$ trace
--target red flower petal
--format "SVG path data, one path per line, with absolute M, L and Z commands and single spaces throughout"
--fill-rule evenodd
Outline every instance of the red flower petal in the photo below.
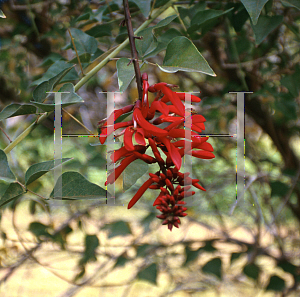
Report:
M 139 189 L 132 199 L 130 201 L 128 204 L 128 209 L 130 209 L 141 197 L 144 193 L 149 187 L 153 182 L 151 178 L 149 178 Z
M 146 154 L 142 154 L 136 151 L 133 151 L 134 155 L 138 158 L 149 164 L 151 164 L 157 162 L 156 159 Z
M 169 114 L 169 109 L 168 104 L 167 106 L 164 102 L 158 101 L 154 101 L 154 103 L 153 101 L 149 110 L 149 114 L 150 112 L 151 114 L 155 112 L 155 111 L 159 111 L 166 116 Z
M 197 183 L 195 183 L 192 185 L 199 189 L 205 191 L 206 191 L 202 186 Z
M 143 117 L 140 109 L 136 108 L 133 113 L 138 124 L 145 130 L 155 136 L 165 136 L 169 133 L 168 132 L 155 126 L 151 124 Z
M 200 102 L 201 100 L 200 98 L 194 95 L 190 94 L 191 98 L 191 102 Z M 184 93 L 176 92 L 177 95 L 181 100 L 185 101 L 185 99 L 186 93 Z
M 129 128 L 126 128 L 124 135 L 124 144 L 125 148 L 129 151 L 133 151 L 134 150 L 133 141 L 132 143 L 132 138 L 134 131 L 131 127 L 127 127 Z
M 193 144 L 193 148 L 196 148 L 211 152 L 215 151 L 214 150 L 211 144 L 206 142 L 205 142 L 201 144 L 195 143 Z
M 142 128 L 138 128 L 134 135 L 135 135 L 135 141 L 141 145 L 145 146 L 146 144 L 143 130 Z
M 125 155 L 129 153 L 128 151 L 125 147 L 125 146 L 122 147 L 114 152 L 114 154 L 111 154 L 110 158 L 114 163 L 121 159 L 121 158 L 127 156 Z
M 159 142 L 160 140 L 167 148 L 171 158 L 176 168 L 178 168 L 178 171 L 181 167 L 181 165 L 182 159 L 181 161 L 181 156 L 177 148 L 171 143 L 170 144 L 170 140 L 164 137 L 160 137 L 162 138 L 159 138 Z
M 194 150 L 189 152 L 190 155 L 191 153 L 192 152 L 192 156 L 203 159 L 210 159 L 215 158 L 215 155 L 212 153 L 208 151 L 198 150 Z
M 110 184 L 114 183 L 114 182 L 121 174 L 130 163 L 137 159 L 138 158 L 134 155 L 132 155 L 127 157 L 126 157 L 116 169 L 115 167 L 115 171 L 108 176 L 106 184 Z
M 162 92 L 167 96 L 172 103 L 178 110 L 179 111 L 179 115 L 184 116 L 185 112 L 185 108 L 183 104 L 180 100 L 177 94 L 171 90 L 166 86 L 162 85 L 161 88 Z
M 196 123 L 202 123 L 206 121 L 206 120 L 202 115 L 198 115 L 199 114 L 195 115 L 192 115 L 192 120 L 193 124 Z

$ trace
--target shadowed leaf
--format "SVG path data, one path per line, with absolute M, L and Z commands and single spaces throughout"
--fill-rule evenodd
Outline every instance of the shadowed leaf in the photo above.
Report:
M 25 185 L 28 185 L 46 173 L 54 168 L 55 168 L 55 159 L 51 161 L 48 161 L 35 164 L 29 167 L 25 174 Z M 56 167 L 72 159 L 70 158 L 63 158 L 56 161 L 61 161 L 60 163 L 56 163 L 57 164 L 59 164 Z

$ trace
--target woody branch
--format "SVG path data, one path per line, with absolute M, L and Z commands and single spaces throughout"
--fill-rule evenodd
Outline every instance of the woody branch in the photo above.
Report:
M 135 74 L 137 85 L 139 100 L 142 100 L 142 93 L 143 95 L 142 88 L 142 80 L 139 66 L 138 57 L 137 51 L 135 45 L 135 38 L 132 26 L 131 17 L 129 7 L 128 0 L 123 0 L 125 19 L 125 21 L 127 29 L 129 40 L 131 51 L 133 64 L 134 66 Z

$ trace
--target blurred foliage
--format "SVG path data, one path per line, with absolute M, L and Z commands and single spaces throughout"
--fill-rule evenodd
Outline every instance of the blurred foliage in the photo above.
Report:
M 130 50 L 127 45 L 94 76 L 88 73 L 116 49 L 127 37 L 126 27 L 119 26 L 124 17 L 122 1 L 50 1 L 2 1 L 0 5 L 0 195 L 1 213 L 0 246 L 1 284 L 6 282 L 6 296 L 17 296 L 18 287 L 37 296 L 43 294 L 41 281 L 49 296 L 76 296 L 82 289 L 85 296 L 100 293 L 121 296 L 193 296 L 204 293 L 224 295 L 267 296 L 300 296 L 300 245 L 299 236 L 300 208 L 300 119 L 299 115 L 300 95 L 299 79 L 300 5 L 297 0 L 185 1 L 129 1 L 134 30 L 143 24 L 148 16 L 167 4 L 164 13 L 137 34 L 145 38 L 135 41 L 143 64 L 142 72 L 148 72 L 150 85 L 162 81 L 180 86 L 178 90 L 200 92 L 201 103 L 194 108 L 206 117 L 206 134 L 229 134 L 222 137 L 210 137 L 209 141 L 215 149 L 216 159 L 193 161 L 193 173 L 207 191 L 198 193 L 189 202 L 188 216 L 182 220 L 182 225 L 171 234 L 156 219 L 157 212 L 152 206 L 156 191 L 147 191 L 133 210 L 127 210 L 127 203 L 146 178 L 145 170 L 136 168 L 135 176 L 131 176 L 134 166 L 115 182 L 116 204 L 125 206 L 104 206 L 106 199 L 93 200 L 59 201 L 50 198 L 54 185 L 53 168 L 58 164 L 53 161 L 54 143 L 54 97 L 45 95 L 47 91 L 69 90 L 72 94 L 63 98 L 62 132 L 70 137 L 62 137 L 62 180 L 66 180 L 64 190 L 67 198 L 103 193 L 106 176 L 106 147 L 98 145 L 98 137 L 87 137 L 90 133 L 97 134 L 97 122 L 106 117 L 106 91 L 123 91 L 122 95 L 115 95 L 115 107 L 119 108 L 137 100 L 136 82 L 132 78 L 132 65 L 127 66 Z M 245 96 L 245 198 L 236 200 L 236 139 L 229 136 L 236 134 L 236 95 L 227 92 L 252 91 Z M 17 272 L 33 263 L 47 269 L 53 279 L 39 280 L 39 273 L 26 277 L 26 284 Z M 5 154 L 6 147 L 47 111 L 46 119 L 35 125 L 35 129 L 11 150 Z M 75 86 L 85 76 L 89 78 L 79 89 Z M 155 165 L 149 165 L 149 172 L 155 172 Z M 62 284 L 56 292 L 53 282 Z M 80 62 L 80 67 L 75 51 L 76 47 Z M 72 137 L 84 133 L 86 137 Z

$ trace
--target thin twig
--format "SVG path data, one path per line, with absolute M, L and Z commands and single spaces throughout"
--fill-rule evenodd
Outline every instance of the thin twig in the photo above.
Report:
M 32 11 L 30 2 L 28 1 L 30 0 L 26 0 L 26 3 L 28 8 L 30 20 L 33 28 L 37 36 L 38 40 L 40 40 L 39 30 L 38 29 L 35 21 L 34 14 Z
M 21 183 L 22 182 L 16 181 L 24 190 L 29 192 L 39 197 L 44 200 L 48 199 L 32 191 L 27 188 L 26 187 L 26 186 Z
M 0 127 L 1 131 L 3 132 L 10 142 L 11 144 L 12 141 L 6 133 L 2 127 Z
M 68 27 L 68 30 L 71 40 L 73 46 L 76 53 L 77 58 L 79 65 L 81 69 L 82 74 L 83 78 L 85 74 L 84 74 L 80 59 L 79 58 L 79 57 L 76 46 L 75 47 L 74 38 L 73 38 L 70 30 Z
M 130 12 L 129 7 L 128 0 L 123 0 L 125 19 L 128 35 L 131 51 L 135 73 L 139 98 L 139 100 L 142 100 L 142 93 L 143 95 L 142 86 L 142 82 L 140 70 L 139 66 L 138 57 L 137 51 L 135 45 L 135 39 L 133 30 L 132 25 Z
M 154 0 L 150 11 L 148 19 L 149 18 L 151 18 L 152 12 L 153 12 L 156 1 L 157 0 Z
M 82 123 L 71 114 L 66 110 L 63 108 L 61 109 L 65 112 L 74 120 L 86 130 L 91 134 L 92 134 L 94 133 L 90 130 Z
M 152 63 L 148 61 L 137 60 L 142 63 L 143 62 L 147 64 L 149 64 L 155 66 L 157 65 L 154 63 Z M 118 60 L 122 58 L 120 58 L 110 58 L 110 60 Z

